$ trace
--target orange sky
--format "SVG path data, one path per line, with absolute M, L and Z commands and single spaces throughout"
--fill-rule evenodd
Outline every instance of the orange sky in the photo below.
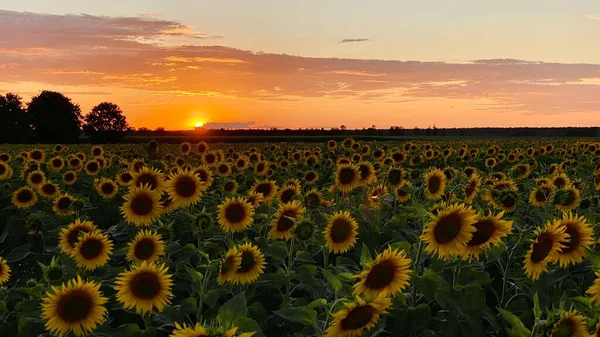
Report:
M 186 129 L 201 121 L 214 127 L 225 124 L 241 127 L 331 127 L 343 124 L 351 128 L 400 126 L 408 127 L 517 126 L 600 125 L 600 64 L 585 63 L 534 62 L 503 58 L 440 62 L 401 61 L 353 58 L 292 56 L 277 52 L 263 53 L 217 44 L 219 38 L 201 33 L 183 23 L 144 16 L 116 17 L 107 16 L 40 14 L 0 10 L 0 31 L 12 33 L 0 37 L 0 93 L 15 92 L 28 99 L 43 89 L 62 92 L 80 104 L 84 113 L 102 101 L 115 102 L 126 112 L 129 123 L 135 127 Z M 342 43 L 356 44 L 369 43 L 357 40 Z

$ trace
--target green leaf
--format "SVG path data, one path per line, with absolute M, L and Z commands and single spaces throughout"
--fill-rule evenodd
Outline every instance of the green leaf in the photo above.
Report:
M 194 269 L 189 267 L 186 264 L 185 269 L 186 271 L 191 278 L 196 282 L 200 282 L 203 278 L 203 277 L 202 273 L 199 272 Z
M 336 292 L 340 291 L 342 288 L 342 284 L 340 280 L 334 275 L 327 270 L 325 269 L 323 269 L 323 273 L 325 277 L 330 284 L 333 290 Z
M 197 302 L 195 297 L 188 297 L 181 302 L 180 310 L 182 314 L 186 315 L 188 314 L 195 313 L 197 308 Z
M 291 322 L 297 323 L 308 326 L 314 326 L 316 322 L 317 313 L 315 310 L 304 307 L 289 307 L 280 310 L 274 311 L 275 314 Z
M 132 337 L 139 333 L 140 329 L 138 325 L 134 323 L 129 323 L 120 326 L 115 329 L 116 336 L 117 335 L 118 335 L 122 337 Z
M 5 258 L 8 263 L 13 263 L 24 259 L 29 255 L 31 254 L 30 249 L 30 243 L 26 243 L 26 244 L 20 246 L 12 250 Z
M 305 263 L 315 264 L 316 262 L 312 256 L 306 252 L 304 251 L 298 251 L 296 255 L 296 262 L 300 262 Z
M 218 319 L 223 325 L 228 326 L 235 325 L 240 317 L 245 317 L 247 314 L 247 301 L 245 297 L 245 291 L 232 298 L 221 306 L 218 315 Z
M 327 300 L 323 298 L 318 298 L 320 299 L 316 299 L 309 303 L 306 307 L 310 309 L 312 309 L 316 308 L 320 306 L 323 306 L 327 304 Z
M 251 318 L 247 317 L 240 317 L 237 322 L 236 325 L 238 328 L 238 334 L 246 332 L 254 332 L 254 333 L 253 337 L 264 337 L 264 335 L 261 330 L 259 325 L 256 321 Z
M 362 245 L 360 260 L 361 265 L 366 266 L 369 262 L 373 261 L 373 259 L 369 250 L 368 246 L 364 243 Z
M 539 297 L 537 291 L 534 295 L 533 299 L 534 305 L 533 311 L 534 311 L 535 318 L 538 319 L 541 317 L 542 313 L 539 302 Z
M 505 328 L 507 334 L 511 337 L 530 337 L 530 330 L 526 328 L 522 322 L 517 316 L 506 310 L 498 308 L 499 312 L 506 321 L 508 321 L 512 328 Z

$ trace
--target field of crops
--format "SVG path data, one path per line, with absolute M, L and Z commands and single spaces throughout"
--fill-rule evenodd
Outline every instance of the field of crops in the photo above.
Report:
M 497 336 L 528 337 L 532 336 L 577 337 L 600 336 L 600 272 L 600 259 L 596 226 L 600 201 L 600 143 L 590 140 L 434 141 L 345 141 L 321 143 L 156 144 L 86 145 L 1 145 L 0 155 L 0 336 L 121 336 L 126 337 L 277 336 Z

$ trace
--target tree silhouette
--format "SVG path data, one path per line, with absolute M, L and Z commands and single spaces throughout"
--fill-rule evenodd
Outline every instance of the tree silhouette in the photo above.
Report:
M 40 142 L 45 143 L 72 143 L 77 142 L 80 135 L 81 118 L 81 113 L 79 105 L 72 103 L 69 98 L 60 93 L 51 91 L 43 91 L 37 96 L 33 97 L 27 108 L 27 112 L 33 132 L 34 137 Z
M 15 94 L 8 93 L 5 95 L 0 95 L 0 143 L 22 143 L 27 141 L 31 133 L 31 132 L 21 97 Z
M 96 142 L 113 142 L 121 140 L 124 136 L 126 131 L 129 131 L 129 126 L 123 113 L 119 106 L 115 104 L 107 102 L 102 102 L 93 108 L 90 113 L 85 116 L 83 129 L 90 138 Z

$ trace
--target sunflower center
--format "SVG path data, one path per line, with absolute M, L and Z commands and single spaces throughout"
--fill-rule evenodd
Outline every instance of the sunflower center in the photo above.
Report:
M 241 258 L 242 258 L 240 267 L 238 271 L 238 273 L 245 273 L 251 270 L 254 266 L 256 262 L 253 253 L 249 251 L 243 251 L 242 254 Z
M 188 176 L 179 176 L 175 183 L 175 190 L 178 195 L 187 198 L 193 196 L 197 189 L 196 183 L 194 179 Z
M 18 192 L 16 200 L 21 203 L 25 203 L 31 201 L 33 198 L 33 192 L 27 189 L 19 192 Z
M 339 218 L 334 221 L 331 227 L 331 240 L 335 243 L 341 243 L 345 242 L 350 235 L 351 231 L 351 226 L 346 219 Z
M 402 176 L 402 175 L 400 170 L 393 170 L 389 172 L 388 177 L 390 184 L 395 185 L 400 183 Z
M 307 195 L 307 205 L 312 208 L 313 208 L 317 207 L 320 203 L 320 197 L 316 193 L 312 193 Z
M 64 176 L 65 180 L 69 182 L 75 179 L 75 176 L 71 173 L 69 173 Z
M 360 177 L 361 175 L 361 180 L 367 179 L 370 175 L 370 171 L 368 166 L 364 165 L 360 165 L 359 167 Z
M 313 181 L 316 177 L 316 176 L 314 172 L 310 172 L 306 174 L 305 179 L 305 180 L 311 182 L 309 181 Z
M 158 186 L 158 182 L 159 184 L 157 177 L 151 174 L 141 174 L 137 177 L 136 182 L 136 186 L 141 186 L 145 184 L 148 185 L 150 189 L 155 190 Z
M 5 165 L 0 165 L 0 175 L 4 174 L 6 171 L 7 170 Z
M 509 195 L 502 200 L 502 205 L 506 207 L 511 207 L 515 205 L 516 201 L 516 200 L 513 196 Z
M 342 331 L 350 331 L 360 329 L 364 327 L 370 323 L 374 317 L 376 312 L 375 308 L 374 308 L 369 305 L 361 306 L 356 308 L 350 312 L 348 314 L 345 318 L 341 320 Z
M 132 293 L 136 297 L 145 300 L 154 299 L 160 292 L 162 287 L 160 281 L 155 273 L 144 271 L 146 272 L 141 272 L 132 277 L 129 285 Z
M 42 176 L 40 174 L 36 173 L 32 175 L 30 179 L 33 184 L 40 184 L 43 180 Z
M 560 204 L 565 205 L 569 205 L 575 201 L 576 197 L 574 192 L 570 190 L 567 191 L 567 193 L 564 194 L 564 198 L 562 203 Z
M 404 197 L 408 195 L 408 194 L 403 188 L 399 188 L 397 191 L 397 195 L 400 197 Z
M 110 183 L 104 183 L 101 187 L 103 194 L 108 195 L 112 194 L 114 191 L 114 186 Z
M 129 172 L 125 172 L 127 173 L 124 173 L 120 176 L 121 180 L 125 183 L 129 183 L 133 178 L 131 174 Z
M 541 202 L 545 202 L 546 200 L 546 195 L 543 190 L 537 190 L 534 196 L 536 201 Z
M 396 270 L 395 265 L 391 260 L 385 260 L 373 266 L 366 279 L 365 283 L 368 288 L 373 289 L 379 289 L 383 288 L 391 283 L 394 278 Z
M 154 207 L 154 202 L 151 196 L 146 194 L 139 194 L 132 199 L 131 204 L 131 210 L 137 215 L 143 216 L 151 213 Z
M 56 191 L 56 186 L 52 184 L 45 184 L 42 188 L 43 193 L 47 195 L 51 195 L 55 194 L 57 190 Z
M 90 162 L 89 164 L 88 162 L 87 168 L 89 171 L 94 172 L 98 170 L 99 166 L 97 162 Z
M 223 174 L 227 173 L 228 171 L 228 166 L 226 165 L 220 165 L 219 168 L 219 172 Z
M 37 151 L 35 151 L 31 153 L 31 155 L 32 159 L 37 160 L 41 160 L 42 156 L 41 152 Z
M 134 254 L 137 259 L 143 261 L 149 259 L 153 254 L 155 250 L 155 246 L 154 241 L 150 238 L 142 238 L 141 240 L 136 243 L 134 250 Z
M 340 170 L 339 175 L 339 180 L 341 184 L 346 185 L 350 184 L 354 181 L 355 177 L 355 171 L 351 168 L 345 167 Z M 361 175 L 362 177 L 362 172 Z
M 566 337 L 573 336 L 574 328 L 574 323 L 569 319 L 564 319 L 559 322 L 557 327 L 555 329 L 552 334 L 552 337 Z
M 103 242 L 98 239 L 94 238 L 89 238 L 81 243 L 80 249 L 79 249 L 81 254 L 85 259 L 90 260 L 95 258 L 99 256 L 103 250 L 104 246 Z
M 262 196 L 267 196 L 271 194 L 272 189 L 271 185 L 267 183 L 261 183 L 263 184 L 259 184 L 256 189 L 256 192 L 261 193 L 264 195 Z
M 295 194 L 295 193 L 294 189 L 285 189 L 281 194 L 281 200 L 283 203 L 287 203 Z
M 465 190 L 465 195 L 467 196 L 471 196 L 474 192 L 476 188 L 477 184 L 475 181 L 471 181 Z
M 86 233 L 90 231 L 87 228 L 83 227 L 76 227 L 71 230 L 67 235 L 68 241 L 71 247 L 74 247 L 77 242 L 79 238 L 79 234 L 82 233 Z
M 289 218 L 296 218 L 296 212 L 293 210 L 287 210 L 283 212 L 283 213 L 280 217 L 277 223 L 277 231 L 281 232 L 285 232 L 289 230 L 294 226 L 295 222 Z
M 226 208 L 225 213 L 225 217 L 229 222 L 234 223 L 240 223 L 246 217 L 246 213 L 245 209 L 243 205 L 239 203 L 232 203 Z
M 209 155 L 206 155 L 205 159 L 207 163 L 214 163 L 216 161 L 216 157 L 212 154 L 207 154 Z
M 233 257 L 228 257 L 228 258 L 224 260 L 221 266 L 221 274 L 223 275 L 229 273 L 235 264 L 234 265 L 234 261 Z
M 235 188 L 235 184 L 231 181 L 229 181 L 225 183 L 224 188 L 225 191 L 231 191 Z
M 472 239 L 466 244 L 469 246 L 477 246 L 481 245 L 485 243 L 494 235 L 495 229 L 494 222 L 490 219 L 481 220 L 474 225 L 477 231 L 473 235 Z
M 436 193 L 439 191 L 441 183 L 440 179 L 436 176 L 432 176 L 429 180 L 427 186 L 429 192 L 432 193 Z
M 64 295 L 57 303 L 56 312 L 61 319 L 68 323 L 76 323 L 86 319 L 92 310 L 94 304 L 92 299 L 86 292 L 79 290 L 77 290 Z
M 575 227 L 569 226 L 568 226 L 565 232 L 571 236 L 569 238 L 564 244 L 566 247 L 562 249 L 562 254 L 567 254 L 579 247 L 580 241 L 580 237 L 579 233 Z
M 554 241 L 550 235 L 546 234 L 540 236 L 537 241 L 533 245 L 531 256 L 531 261 L 534 263 L 538 263 L 544 260 L 548 255 L 552 249 Z
M 434 236 L 436 240 L 439 244 L 445 244 L 451 241 L 457 237 L 462 227 L 462 220 L 460 216 L 456 213 L 451 213 L 440 218 L 437 225 L 434 230 Z

